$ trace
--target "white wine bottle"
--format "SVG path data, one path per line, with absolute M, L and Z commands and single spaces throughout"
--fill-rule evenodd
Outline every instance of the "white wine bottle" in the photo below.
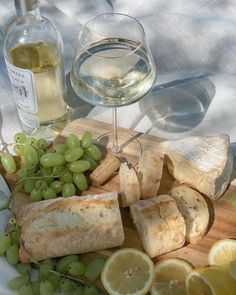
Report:
M 66 90 L 64 66 L 63 53 L 63 44 L 61 36 L 59 32 L 53 24 L 39 14 L 38 0 L 15 0 L 15 5 L 17 18 L 10 23 L 6 30 L 4 38 L 4 55 L 14 96 L 23 130 L 27 133 L 38 137 L 43 136 L 49 139 L 53 139 L 58 131 L 65 125 L 68 117 L 68 108 L 65 101 L 66 95 Z

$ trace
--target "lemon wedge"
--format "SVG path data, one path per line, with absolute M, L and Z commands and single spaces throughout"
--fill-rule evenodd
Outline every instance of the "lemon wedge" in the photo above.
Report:
M 153 281 L 154 273 L 154 265 L 151 259 L 144 253 L 136 249 L 130 248 L 124 248 L 117 251 L 108 258 L 104 266 L 101 276 L 101 280 L 105 289 L 109 294 L 114 295 L 139 295 L 146 294 L 150 289 Z
M 203 268 L 198 268 L 190 272 L 186 280 L 186 283 L 188 294 L 195 295 L 236 295 L 236 282 L 230 274 L 224 270 L 218 268 L 212 267 L 201 267 Z
M 210 266 L 215 266 L 220 267 L 225 269 L 229 269 L 228 268 L 230 264 L 233 260 L 236 260 L 236 240 L 232 239 L 223 239 L 213 244 L 213 245 L 210 250 L 208 256 L 208 261 Z
M 186 295 L 187 293 L 185 286 L 185 281 L 187 276 L 193 269 L 191 265 L 187 262 L 181 259 L 175 258 L 170 258 L 160 262 L 155 265 L 154 274 L 154 279 L 153 284 L 151 290 L 151 295 Z

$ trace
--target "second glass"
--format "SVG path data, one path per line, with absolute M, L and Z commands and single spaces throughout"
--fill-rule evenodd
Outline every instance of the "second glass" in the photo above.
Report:
M 130 104 L 138 100 L 146 94 L 152 86 L 155 79 L 155 65 L 149 48 L 146 42 L 144 30 L 141 24 L 135 19 L 127 15 L 115 13 L 108 13 L 99 15 L 85 23 L 80 33 L 71 71 L 71 83 L 73 88 L 77 95 L 90 104 L 113 108 L 113 136 L 112 153 L 120 153 L 120 147 L 118 143 L 117 128 L 117 116 L 116 107 Z

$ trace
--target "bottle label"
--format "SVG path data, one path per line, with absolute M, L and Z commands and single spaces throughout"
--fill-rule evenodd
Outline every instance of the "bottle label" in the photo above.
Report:
M 40 126 L 39 119 L 38 117 L 32 114 L 27 113 L 18 108 L 18 111 L 19 117 L 22 123 L 31 128 L 38 128 Z
M 16 103 L 19 107 L 27 112 L 35 113 L 38 111 L 36 93 L 35 95 L 34 77 L 33 73 L 29 70 L 22 69 L 14 66 L 11 64 L 6 60 L 5 60 L 11 83 L 13 91 L 14 96 Z

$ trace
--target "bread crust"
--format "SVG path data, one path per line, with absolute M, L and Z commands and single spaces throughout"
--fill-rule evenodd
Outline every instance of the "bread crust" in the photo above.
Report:
M 175 200 L 171 196 L 167 195 L 161 195 L 153 198 L 148 199 L 144 200 L 140 200 L 136 203 L 130 206 L 130 210 L 131 216 L 136 227 L 143 246 L 145 250 L 150 257 L 155 257 L 166 253 L 179 248 L 183 246 L 185 242 L 185 238 L 186 230 L 185 222 L 182 216 L 177 207 Z
M 184 185 L 172 188 L 170 195 L 175 199 L 178 208 L 185 220 L 186 226 L 186 241 L 193 244 L 197 243 L 199 240 L 203 239 L 207 231 L 209 223 L 209 212 L 207 203 L 200 193 L 195 190 Z
M 156 196 L 158 192 L 163 171 L 163 165 L 164 155 L 161 153 L 157 153 L 159 152 L 154 153 L 149 151 L 144 151 L 139 160 L 136 169 L 141 191 L 141 198 L 144 199 L 150 198 Z
M 123 228 L 118 201 L 118 197 L 116 192 L 97 195 L 81 197 L 76 196 L 69 198 L 60 198 L 28 204 L 22 207 L 17 216 L 21 230 L 21 235 L 20 258 L 21 262 L 25 263 L 30 260 L 39 261 L 48 258 L 74 254 L 84 253 L 113 247 L 122 245 L 124 240 L 124 235 Z
M 130 168 L 126 162 L 125 162 L 121 164 L 119 172 L 120 184 L 120 188 L 121 192 L 120 197 L 122 207 L 127 207 L 134 203 L 140 199 L 140 188 L 138 178 L 134 169 L 135 168 Z

